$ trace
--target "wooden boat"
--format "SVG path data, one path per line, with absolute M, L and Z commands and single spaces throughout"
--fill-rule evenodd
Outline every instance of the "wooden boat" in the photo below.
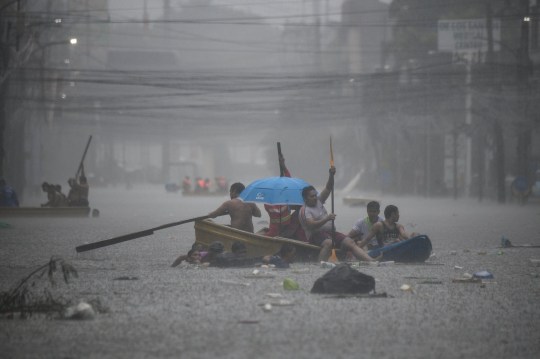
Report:
M 278 252 L 283 244 L 291 244 L 295 246 L 297 251 L 296 256 L 297 260 L 301 260 L 305 261 L 316 260 L 320 250 L 320 247 L 296 240 L 280 237 L 270 237 L 243 231 L 224 225 L 216 223 L 209 219 L 195 222 L 195 232 L 196 242 L 203 244 L 207 247 L 214 241 L 220 241 L 224 246 L 226 251 L 231 251 L 231 247 L 234 242 L 242 242 L 246 245 L 247 251 L 247 256 L 250 258 L 274 254 Z
M 351 206 L 365 206 L 371 201 L 373 201 L 373 199 L 368 199 L 364 198 L 354 197 L 347 196 L 342 199 L 344 205 L 345 204 Z
M 372 257 L 376 257 L 383 253 L 382 261 L 392 261 L 404 263 L 419 262 L 424 262 L 430 257 L 432 250 L 432 245 L 428 236 L 424 235 L 420 235 L 415 237 L 386 246 L 385 247 L 371 250 L 367 253 Z
M 90 207 L 0 207 L 0 218 L 7 217 L 88 217 L 90 213 L 91 209 Z

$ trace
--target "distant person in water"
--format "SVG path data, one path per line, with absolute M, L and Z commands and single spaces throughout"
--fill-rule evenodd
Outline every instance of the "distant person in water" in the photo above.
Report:
M 182 182 L 182 192 L 185 193 L 190 193 L 192 185 L 190 176 L 185 176 Z
M 268 264 L 275 265 L 276 268 L 289 268 L 291 263 L 293 262 L 296 255 L 296 248 L 292 244 L 286 243 L 281 246 L 281 247 L 278 253 L 274 254 L 275 255 L 267 256 L 263 257 L 263 263 Z
M 18 199 L 17 194 L 13 188 L 7 184 L 4 178 L 0 178 L 0 207 L 19 207 L 19 203 Z
M 245 203 L 238 197 L 245 187 L 242 183 L 237 182 L 231 185 L 229 193 L 231 199 L 225 202 L 215 210 L 207 214 L 211 219 L 222 215 L 229 214 L 231 218 L 230 227 L 253 233 L 254 229 L 252 217 L 261 217 L 261 210 L 253 203 Z
M 201 262 L 203 258 L 207 255 L 208 251 L 205 251 L 205 247 L 201 244 L 197 242 L 194 242 L 192 246 L 190 251 L 186 254 L 181 255 L 172 263 L 171 267 L 175 267 L 179 265 L 181 262 L 185 261 L 189 261 L 190 253 L 194 253 L 193 252 L 191 252 L 196 250 L 199 254 L 200 258 L 199 257 L 199 262 Z

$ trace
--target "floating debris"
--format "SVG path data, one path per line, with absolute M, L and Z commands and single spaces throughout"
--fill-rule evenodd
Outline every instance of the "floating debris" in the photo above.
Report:
M 241 324 L 257 324 L 261 321 L 257 320 L 252 320 L 249 319 L 245 320 L 239 320 L 238 323 Z
M 263 310 L 266 312 L 270 312 L 272 309 L 272 305 L 269 303 L 265 303 L 263 306 Z
M 294 280 L 290 278 L 285 278 L 283 282 L 283 286 L 285 290 L 299 290 L 300 287 L 298 283 Z
M 492 279 L 494 278 L 493 274 L 489 272 L 484 270 L 485 271 L 480 271 L 473 274 L 473 277 L 483 279 Z
M 463 277 L 461 278 L 456 278 L 452 279 L 452 282 L 455 283 L 480 283 L 483 281 L 479 278 L 470 277 Z
M 241 282 L 232 281 L 228 280 L 220 280 L 221 283 L 232 285 L 241 286 L 246 286 L 246 287 L 251 285 L 251 283 Z
M 411 291 L 412 293 L 412 288 L 411 286 L 407 284 L 403 284 L 400 288 L 400 290 L 405 291 Z
M 338 294 L 334 295 L 324 296 L 324 298 L 329 298 L 333 299 L 335 298 L 339 299 L 346 298 L 392 298 L 394 297 L 389 295 L 385 292 L 381 293 L 361 294 Z
M 444 283 L 440 280 L 424 280 L 417 283 L 420 284 L 427 284 L 431 285 L 436 284 L 442 284 Z
M 292 306 L 296 304 L 292 301 L 283 299 L 280 299 L 280 300 L 267 303 L 259 304 L 259 306 L 264 306 L 262 307 L 269 306 L 271 310 L 273 306 Z
M 135 276 L 119 276 L 121 277 L 117 277 L 112 280 L 127 280 L 125 281 L 134 280 L 138 280 L 139 278 Z
M 64 319 L 83 320 L 89 320 L 94 319 L 96 314 L 92 306 L 88 302 L 82 301 L 77 304 L 69 307 L 65 310 L 63 315 Z
M 278 293 L 267 293 L 266 296 L 273 298 L 282 298 L 283 296 L 282 294 Z

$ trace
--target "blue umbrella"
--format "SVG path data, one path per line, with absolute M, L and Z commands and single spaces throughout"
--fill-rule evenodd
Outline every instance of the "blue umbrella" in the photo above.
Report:
M 303 205 L 302 190 L 305 187 L 310 186 L 310 184 L 303 180 L 298 178 L 286 177 L 269 177 L 254 181 L 245 188 L 240 195 L 240 198 L 246 202 L 251 202 L 280 205 Z

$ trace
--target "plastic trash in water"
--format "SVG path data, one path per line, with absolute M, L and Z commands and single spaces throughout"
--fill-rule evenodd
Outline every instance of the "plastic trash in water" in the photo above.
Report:
M 400 290 L 405 291 L 412 291 L 412 287 L 411 286 L 407 284 L 403 284 L 400 288 Z
M 382 262 L 378 262 L 378 266 L 390 266 L 395 264 L 395 262 L 393 261 L 380 261 Z
M 473 277 L 481 279 L 492 279 L 494 278 L 493 274 L 489 272 L 484 270 L 485 271 L 480 271 L 473 274 Z
M 88 302 L 82 301 L 75 305 L 71 306 L 67 308 L 64 312 L 64 318 L 69 319 L 81 320 L 85 320 L 94 319 L 96 314 L 92 306 Z
M 289 278 L 285 278 L 283 282 L 283 286 L 285 290 L 299 290 L 299 288 L 300 288 L 298 283 L 292 279 Z
M 501 247 L 505 248 L 510 247 L 512 247 L 512 244 L 510 240 L 503 235 L 501 238 Z
M 336 267 L 336 264 L 334 263 L 321 261 L 321 267 L 324 268 L 332 268 Z

